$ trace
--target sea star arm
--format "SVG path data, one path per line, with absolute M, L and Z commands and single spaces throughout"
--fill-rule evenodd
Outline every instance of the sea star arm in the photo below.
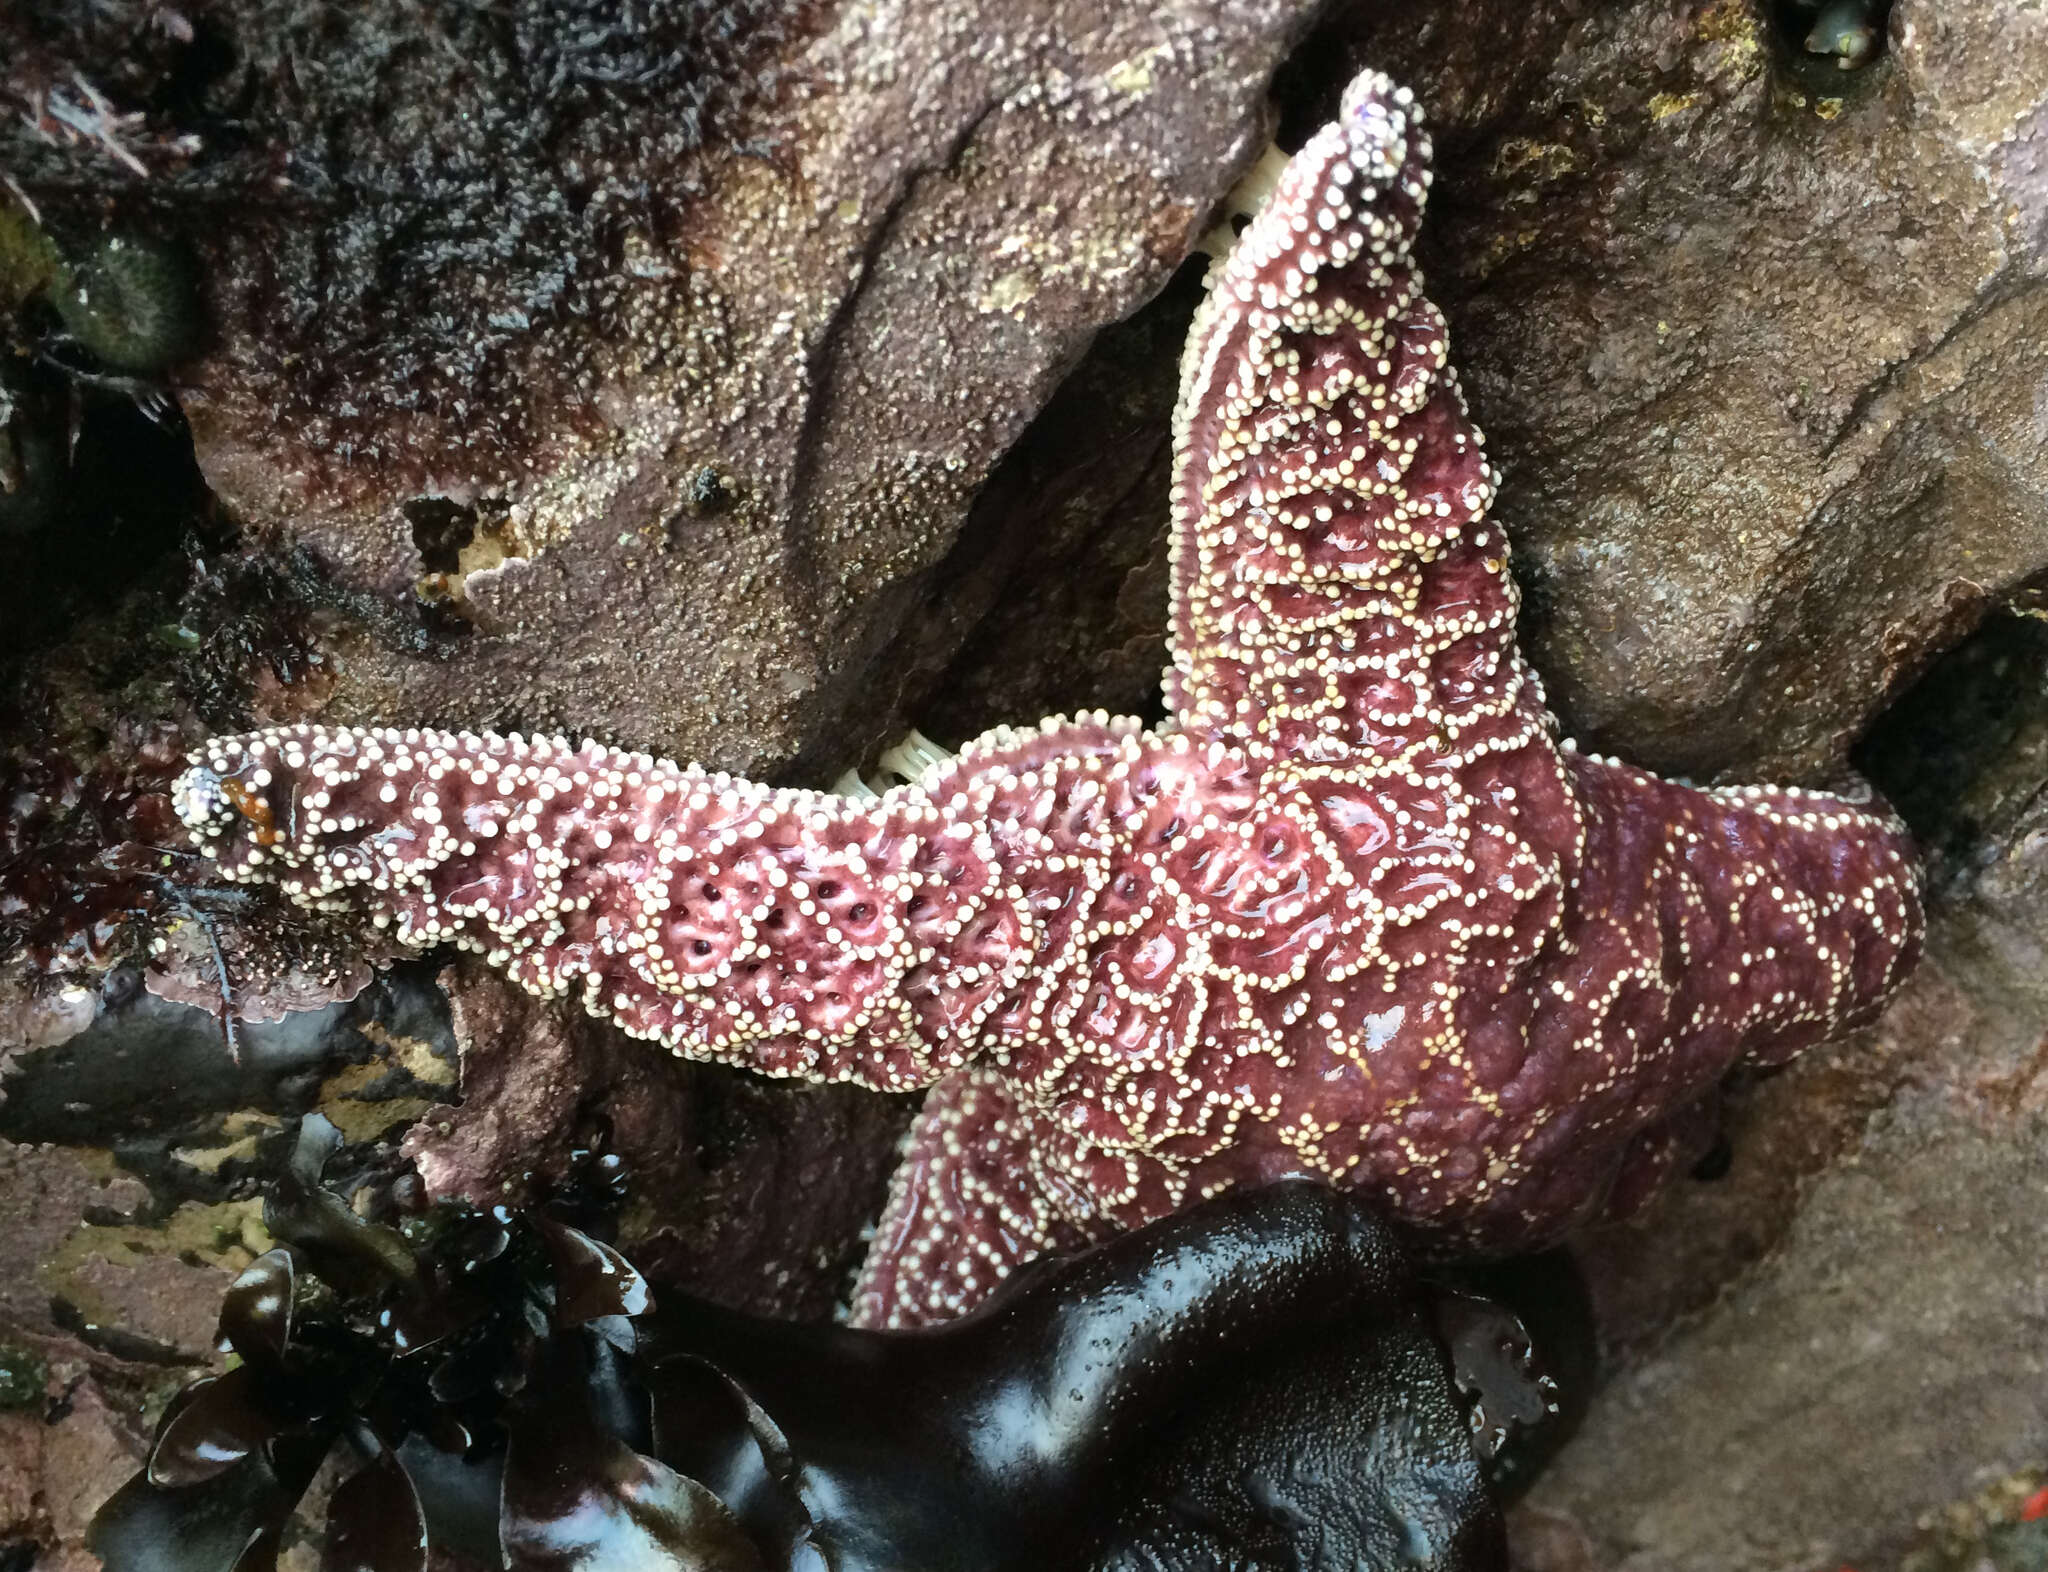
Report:
M 1003 1077 L 972 1067 L 940 1080 L 928 1094 L 909 1133 L 853 1297 L 850 1321 L 868 1327 L 906 1327 L 946 1320 L 976 1301 L 1024 1260 L 1091 1241 L 1103 1226 L 1085 1192 L 1051 1174 L 1064 1133 L 1042 1112 L 1019 1099 Z
M 209 742 L 182 786 L 180 808 L 200 844 L 232 878 L 273 881 L 300 904 L 355 907 L 410 948 L 447 943 L 477 951 L 541 997 L 569 996 L 631 1033 L 768 1073 L 902 1090 L 926 1085 L 970 1056 L 982 1017 L 1030 965 L 1034 937 L 986 826 L 931 794 L 900 791 L 868 805 L 823 793 L 780 790 L 640 755 L 540 738 L 300 726 Z M 1116 743 L 1108 726 L 1076 725 L 1054 742 L 1084 767 Z
M 910 1131 L 852 1299 L 850 1321 L 858 1326 L 903 1328 L 941 1323 L 962 1314 L 1019 1266 L 1035 1258 L 1073 1249 L 1169 1214 L 1188 1198 L 1187 1169 L 1144 1150 L 1099 1147 L 1020 1095 L 1008 1078 L 988 1068 L 973 1066 L 942 1078 L 929 1092 Z
M 1701 791 L 1569 747 L 1560 755 L 1581 835 L 1575 885 L 1541 944 L 1525 949 L 1472 942 L 1448 982 L 1444 1050 L 1398 1066 L 1399 1083 L 1381 1086 L 1381 1127 L 1401 1127 L 1408 1138 L 1390 1179 L 1386 1154 L 1362 1165 L 1359 1183 L 1382 1177 L 1411 1219 L 1470 1249 L 1518 1249 L 1596 1213 L 1625 1214 L 1700 1140 L 1699 1108 L 1731 1067 L 1779 1065 L 1806 1046 L 1872 1019 L 1916 961 L 1924 925 L 1910 839 L 1896 820 L 1830 794 L 1760 786 Z
M 1290 163 L 1269 206 L 1223 263 L 1189 335 L 1176 420 L 1167 703 L 1181 729 L 1315 765 L 1365 761 L 1379 774 L 1403 774 L 1412 764 L 1519 742 L 1541 717 L 1541 695 L 1514 646 L 1515 596 L 1504 535 L 1484 517 L 1496 485 L 1449 360 L 1446 322 L 1425 294 L 1411 250 L 1430 179 L 1430 145 L 1406 92 L 1371 72 L 1351 84 L 1338 120 L 1318 133 Z
M 981 1052 L 1043 1099 L 1086 1076 L 1096 1061 L 1171 1062 L 1169 1038 L 1192 1025 L 1170 996 L 1188 972 L 1189 944 L 1168 934 L 1181 909 L 1163 896 L 1159 867 L 1138 845 L 1149 831 L 1179 836 L 1207 809 L 1244 813 L 1249 782 L 1213 780 L 1187 739 L 1147 737 L 1135 722 L 1096 715 L 989 733 L 921 782 L 872 801 L 768 787 L 590 743 L 411 730 L 290 727 L 208 742 L 179 786 L 179 809 L 201 848 L 233 879 L 273 882 L 299 904 L 359 910 L 409 948 L 449 944 L 479 952 L 536 995 L 574 998 L 591 1013 L 689 1054 L 773 1074 L 905 1090 L 926 1086 Z M 1228 871 L 1246 855 L 1242 846 L 1211 860 Z
M 1273 941 L 1266 919 L 1297 912 L 1284 898 L 1330 851 L 1267 821 L 1242 761 L 1100 715 L 989 734 L 919 784 L 870 803 L 769 788 L 591 744 L 438 732 L 293 727 L 209 742 L 180 786 L 180 812 L 227 877 L 274 882 L 300 904 L 358 909 L 410 948 L 449 944 L 477 951 L 533 993 L 562 998 L 681 1051 L 774 1074 L 906 1090 L 936 1082 L 897 1176 L 861 1303 L 870 1324 L 910 1324 L 958 1313 L 1015 1265 L 1044 1249 L 1164 1215 L 1182 1199 L 1186 1161 L 1228 1144 L 1248 1098 L 1271 1099 L 1285 1053 L 1266 1027 L 1264 1060 L 1225 1080 L 1202 1033 L 1211 978 L 1296 976 L 1314 949 Z

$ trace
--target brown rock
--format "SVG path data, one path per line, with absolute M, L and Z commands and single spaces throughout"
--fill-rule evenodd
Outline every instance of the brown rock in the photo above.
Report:
M 81 1389 L 67 1414 L 47 1429 L 43 1449 L 44 1482 L 42 1495 L 52 1530 L 60 1543 L 81 1544 L 93 1514 L 101 1504 L 140 1464 L 132 1426 L 108 1408 L 95 1389 Z
M 1079 0 L 1006 12 L 668 0 L 614 36 L 567 24 L 545 0 L 431 16 L 389 0 L 347 15 L 227 3 L 208 17 L 243 61 L 234 146 L 204 144 L 180 179 L 208 216 L 187 226 L 203 258 L 215 347 L 179 375 L 204 471 L 224 504 L 263 540 L 308 544 L 343 583 L 403 608 L 417 588 L 443 605 L 437 633 L 345 614 L 325 631 L 335 680 L 325 718 L 572 729 L 758 773 L 831 736 L 849 763 L 859 727 L 887 724 L 869 703 L 873 657 L 913 607 L 985 475 L 1097 329 L 1155 291 L 1263 136 L 1265 83 L 1310 7 L 1284 0 L 1152 11 Z M 316 75 L 290 70 L 302 30 L 322 29 Z M 26 184 L 67 218 L 63 186 Z
M 6 1269 L 0 1271 L 0 1326 L 49 1330 L 49 1286 L 38 1277 L 37 1266 L 54 1258 L 89 1210 L 131 1210 L 146 1200 L 147 1190 L 137 1179 L 120 1172 L 105 1155 L 50 1146 L 26 1146 L 0 1140 L 0 1241 L 4 1241 Z
M 41 1471 L 44 1427 L 39 1413 L 16 1411 L 0 1413 L 0 1544 L 28 1538 L 42 1526 L 38 1521 L 38 1484 Z
M 63 1409 L 52 1419 L 37 1411 L 0 1412 L 0 1545 L 38 1547 L 33 1566 L 58 1572 L 96 1572 L 100 1560 L 82 1548 L 86 1529 L 99 1504 L 136 1471 L 139 1460 L 133 1428 L 111 1409 L 90 1379 L 71 1384 Z
M 475 961 L 444 972 L 462 1064 L 462 1106 L 437 1111 L 414 1125 L 403 1142 L 433 1197 L 455 1197 L 477 1205 L 520 1204 L 570 1170 L 572 1148 L 593 1145 L 625 1161 L 631 1174 L 630 1202 L 620 1242 L 637 1264 L 656 1275 L 735 1306 L 802 1319 L 829 1315 L 859 1259 L 861 1231 L 880 1210 L 884 1183 L 914 1101 L 880 1097 L 856 1088 L 785 1086 L 721 1068 L 685 1062 L 584 1016 L 536 1001 Z
M 1565 722 L 1591 744 L 1653 767 L 1705 777 L 1822 781 L 1842 775 L 1847 747 L 1936 656 L 2048 573 L 2048 466 L 2036 407 L 2048 366 L 2042 285 L 2048 248 L 2048 26 L 1996 0 L 1894 7 L 1891 52 L 1859 72 L 1806 56 L 1763 0 L 1595 8 L 1482 0 L 1338 5 L 1280 76 L 1284 139 L 1325 119 L 1349 74 L 1370 63 L 1412 84 L 1432 117 L 1440 165 L 1424 242 L 1464 379 L 1506 482 L 1496 511 L 1513 533 L 1525 592 L 1524 635 Z M 977 556 L 956 553 L 923 626 L 966 604 L 993 608 L 934 697 L 909 716 L 951 737 L 1049 710 L 1154 702 L 1131 660 L 1163 622 L 1163 591 L 1141 577 L 1143 528 L 1122 522 L 1164 498 L 1156 411 L 1171 404 L 1166 355 L 1100 388 L 1129 352 L 1111 337 L 1068 386 L 983 493 L 977 518 L 1039 510 L 985 594 Z M 1165 300 L 1140 320 L 1171 344 L 1191 303 Z

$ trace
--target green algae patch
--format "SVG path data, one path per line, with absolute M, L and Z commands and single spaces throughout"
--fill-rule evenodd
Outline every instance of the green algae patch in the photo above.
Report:
M 0 1341 L 0 1412 L 32 1408 L 40 1405 L 45 1399 L 48 1370 L 46 1361 L 31 1351 Z
M 114 1327 L 124 1326 L 130 1318 L 122 1306 L 112 1302 L 103 1286 L 106 1268 L 141 1270 L 171 1262 L 238 1273 L 274 1243 L 262 1220 L 263 1201 L 252 1199 L 209 1204 L 185 1203 L 157 1224 L 84 1224 L 72 1232 L 37 1270 L 46 1290 L 70 1303 L 89 1324 Z

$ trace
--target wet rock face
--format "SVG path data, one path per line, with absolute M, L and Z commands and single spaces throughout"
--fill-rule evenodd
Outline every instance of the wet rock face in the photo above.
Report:
M 421 593 L 471 630 L 464 649 L 439 663 L 359 631 L 340 634 L 332 718 L 430 714 L 452 724 L 571 727 L 758 773 L 881 714 L 866 694 L 867 659 L 909 611 L 917 581 L 951 546 L 974 489 L 1095 330 L 1156 290 L 1264 133 L 1263 86 L 1309 7 L 1285 0 L 1154 17 L 1087 2 L 972 22 L 932 9 L 663 0 L 625 28 L 603 8 L 544 0 L 428 18 L 397 2 L 332 12 L 224 4 L 193 15 L 193 43 L 137 83 L 163 102 L 179 82 L 193 89 L 177 118 L 201 143 L 117 205 L 161 210 L 201 251 L 213 347 L 178 378 L 206 474 L 224 504 L 258 535 L 309 544 L 348 583 L 402 603 Z M 48 151 L 28 162 L 26 186 L 56 225 L 83 222 Z
M 1093 329 L 1156 289 L 1253 141 L 1259 90 L 1297 19 L 1277 0 L 1174 35 L 1081 8 L 960 38 L 920 15 L 666 2 L 628 37 L 578 20 L 557 0 L 428 24 L 404 8 L 355 8 L 345 22 L 213 6 L 187 19 L 190 41 L 55 6 L 39 59 L 98 61 L 103 86 L 151 115 L 124 143 L 154 177 L 81 193 L 75 167 L 16 128 L 3 149 L 76 250 L 108 213 L 186 232 L 202 254 L 210 351 L 178 372 L 208 477 L 236 515 L 447 639 L 353 618 L 328 632 L 340 661 L 326 716 L 577 729 L 711 763 L 829 775 L 897 720 L 934 715 L 959 733 L 1055 704 L 1144 703 L 1155 570 L 1142 549 L 1156 477 L 1126 416 L 1163 405 L 1172 351 L 975 491 Z M 1533 649 L 1573 730 L 1646 764 L 1696 774 L 1822 779 L 1886 699 L 2035 571 L 2044 551 L 2034 390 L 2044 371 L 2038 283 L 2048 231 L 2038 17 L 1997 2 L 1873 8 L 1882 46 L 1854 71 L 1811 51 L 1793 8 L 1737 1 L 1620 10 L 1413 0 L 1333 11 L 1278 83 L 1289 128 L 1314 124 L 1347 74 L 1369 59 L 1417 86 L 1446 151 L 1428 244 L 1468 386 L 1507 480 L 1499 512 L 1516 535 Z M 325 51 L 342 63 L 307 86 L 280 62 Z M 962 665 L 933 679 L 991 608 Z

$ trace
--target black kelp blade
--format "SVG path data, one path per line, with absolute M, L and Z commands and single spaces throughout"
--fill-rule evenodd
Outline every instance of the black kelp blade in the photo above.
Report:
M 1246 1564 L 1295 1572 L 1503 1572 L 1507 1565 L 1502 1521 L 1467 1436 L 1466 1415 L 1430 1331 L 1413 1316 L 1390 1316 L 1367 1325 L 1278 1342 L 1243 1359 L 1210 1367 L 1120 1477 L 1112 1530 L 1087 1565 L 1090 1572 L 1129 1572 Z
M 1569 1250 L 1555 1249 L 1532 1256 L 1456 1268 L 1437 1286 L 1436 1324 L 1450 1357 L 1454 1379 L 1471 1404 L 1475 1418 L 1475 1445 L 1481 1451 L 1489 1479 L 1506 1504 L 1516 1499 L 1579 1427 L 1598 1376 L 1600 1362 L 1591 1297 Z M 1463 1308 L 1473 1297 L 1493 1305 L 1513 1322 L 1495 1337 L 1483 1336 L 1491 1322 L 1472 1320 Z M 1500 1419 L 1509 1420 L 1509 1435 L 1489 1446 L 1478 1437 Z
M 489 1453 L 471 1457 L 443 1450 L 417 1433 L 408 1437 L 394 1450 L 419 1496 L 428 1529 L 430 1545 L 437 1551 L 451 1551 L 485 1567 L 502 1566 L 498 1532 L 502 1479 L 502 1453 Z
M 579 1332 L 563 1333 L 543 1350 L 542 1359 L 554 1361 L 550 1382 L 564 1387 L 580 1381 L 585 1412 L 603 1430 L 637 1452 L 652 1450 L 650 1404 L 645 1382 L 630 1360 L 614 1343 L 585 1327 Z M 561 1360 L 571 1337 L 580 1345 L 581 1359 Z
M 246 1364 L 274 1363 L 283 1358 L 290 1334 L 296 1275 L 289 1252 L 280 1248 L 262 1254 L 236 1278 L 222 1304 L 216 1345 L 233 1351 Z
M 282 1527 L 326 1451 L 325 1441 L 280 1445 L 274 1458 L 261 1449 L 231 1468 L 198 1484 L 172 1490 L 151 1484 L 146 1474 L 138 1473 L 98 1511 L 87 1534 L 88 1547 L 103 1559 L 105 1572 L 271 1572 Z
M 146 1471 L 149 1482 L 160 1487 L 175 1488 L 201 1484 L 235 1467 L 278 1431 L 276 1418 L 263 1397 L 257 1372 L 243 1365 L 218 1377 L 203 1378 L 185 1390 L 185 1400 L 167 1418 L 153 1444 Z
M 411 1481 L 393 1453 L 387 1449 L 341 1484 L 332 1496 L 327 1517 L 327 1535 L 320 1572 L 425 1572 L 428 1550 L 428 1536 L 419 1498 Z
M 588 1422 L 551 1415 L 527 1421 L 515 1432 L 506 1460 L 499 1530 L 507 1572 L 767 1572 L 758 1552 L 729 1511 L 708 1488 L 633 1450 Z
M 555 1316 L 560 1326 L 573 1327 L 601 1317 L 639 1316 L 652 1307 L 652 1293 L 644 1279 L 619 1251 L 576 1229 L 538 1214 L 531 1221 L 546 1245 L 554 1266 L 557 1297 Z
M 505 1350 L 495 1342 L 482 1338 L 473 1338 L 464 1342 L 436 1362 L 428 1379 L 428 1389 L 439 1402 L 454 1404 L 473 1398 L 491 1388 L 505 1359 Z
M 710 1488 L 758 1544 L 785 1559 L 810 1539 L 813 1525 L 798 1493 L 795 1464 L 786 1438 L 772 1420 L 730 1377 L 708 1362 L 682 1355 L 662 1362 L 649 1371 L 654 1455 Z
M 922 1332 L 889 1333 L 773 1324 L 674 1295 L 643 1323 L 659 1454 L 720 1490 L 777 1555 L 809 1545 L 839 1572 L 1201 1572 L 1224 1567 L 1271 1572 L 1502 1572 L 1502 1523 L 1470 1439 L 1470 1423 L 1428 1315 L 1431 1298 L 1389 1228 L 1353 1197 L 1298 1180 L 1225 1196 L 1023 1275 L 962 1320 Z M 732 1412 L 703 1374 L 708 1366 L 774 1420 L 808 1526 L 799 1538 L 758 1508 L 772 1503 Z
M 394 1230 L 356 1216 L 346 1201 L 318 1183 L 324 1164 L 341 1143 L 340 1131 L 322 1115 L 312 1114 L 302 1120 L 288 1171 L 265 1198 L 264 1221 L 269 1232 L 303 1254 L 317 1274 L 348 1295 L 369 1295 L 391 1283 L 410 1282 L 418 1270 L 411 1250 Z
M 1496 1489 L 1567 1428 L 1531 1343 L 1547 1349 L 1573 1296 L 1545 1277 L 1507 1309 L 1418 1277 L 1393 1232 L 1356 1198 L 1301 1181 L 1229 1193 L 1146 1228 L 1018 1274 L 970 1317 L 929 1331 L 892 1333 L 777 1323 L 664 1289 L 659 1313 L 640 1273 L 596 1236 L 529 1213 L 458 1211 L 414 1238 L 371 1228 L 299 1174 L 285 1184 L 292 1256 L 265 1257 L 230 1292 L 221 1331 L 245 1362 L 181 1392 L 161 1423 L 148 1470 L 104 1508 L 94 1534 L 112 1572 L 274 1572 L 282 1528 L 330 1441 L 344 1435 L 367 1462 L 334 1493 L 321 1572 L 426 1572 L 431 1546 L 507 1572 L 1205 1572 L 1503 1572 L 1506 1546 Z M 304 1173 L 324 1165 L 317 1128 L 298 1154 Z M 335 1265 L 359 1285 L 354 1295 L 316 1281 Z M 412 1252 L 402 1272 L 381 1261 L 390 1243 Z
M 246 1470 L 225 1474 L 203 1485 L 172 1491 L 153 1486 L 142 1473 L 132 1477 L 96 1514 L 88 1536 L 88 1547 L 102 1558 L 107 1572 L 231 1572 L 244 1551 L 263 1537 L 273 1513 L 275 1481 L 257 1459 Z

